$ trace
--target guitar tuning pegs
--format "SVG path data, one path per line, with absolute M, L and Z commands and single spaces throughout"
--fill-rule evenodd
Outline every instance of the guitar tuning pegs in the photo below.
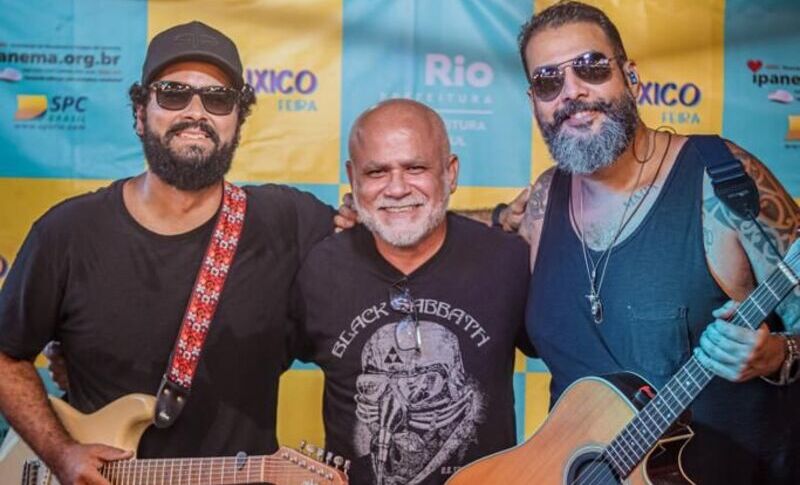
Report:
M 317 450 L 316 457 L 317 461 L 318 461 L 322 462 L 325 455 L 325 449 L 323 448 L 318 448 Z
M 298 451 L 303 452 L 307 444 L 308 443 L 304 440 L 301 440 L 298 449 Z
M 335 467 L 337 468 L 341 468 L 344 462 L 344 460 L 340 455 L 339 457 L 338 455 L 334 457 L 333 462 Z
M 343 467 L 343 470 L 345 474 L 348 474 L 349 470 L 351 466 L 351 461 L 349 460 L 345 460 Z
M 325 464 L 329 466 L 333 457 L 333 453 L 329 451 L 326 453 L 325 460 Z
M 311 444 L 307 444 L 304 451 L 305 451 L 308 456 L 313 457 L 317 449 L 315 445 Z

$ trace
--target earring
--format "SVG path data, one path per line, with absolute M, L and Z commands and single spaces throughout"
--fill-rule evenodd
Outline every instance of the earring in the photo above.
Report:
M 629 79 L 632 84 L 637 84 L 638 82 L 638 78 L 635 72 L 633 71 L 629 71 L 628 74 Z

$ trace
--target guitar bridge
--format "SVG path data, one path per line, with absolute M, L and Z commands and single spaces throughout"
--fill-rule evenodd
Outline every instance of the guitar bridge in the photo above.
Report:
M 40 460 L 26 460 L 23 466 L 22 477 L 21 485 L 37 485 L 39 482 L 39 473 L 42 466 Z

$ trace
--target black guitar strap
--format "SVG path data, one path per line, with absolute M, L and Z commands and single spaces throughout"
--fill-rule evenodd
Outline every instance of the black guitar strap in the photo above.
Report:
M 722 139 L 715 135 L 700 135 L 690 138 L 700 153 L 711 181 L 716 196 L 733 212 L 741 218 L 751 220 L 756 218 L 759 213 L 759 193 L 756 185 L 752 178 L 746 173 L 740 161 L 735 158 Z

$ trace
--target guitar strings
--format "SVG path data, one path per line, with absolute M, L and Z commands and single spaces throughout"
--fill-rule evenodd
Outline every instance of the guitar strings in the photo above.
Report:
M 570 484 L 593 485 L 605 483 L 607 479 L 616 480 L 625 479 L 642 459 L 640 458 L 629 464 L 624 461 L 623 455 L 616 450 L 624 466 L 620 466 L 610 454 L 620 443 L 627 442 L 625 435 L 629 435 L 636 445 L 637 443 L 643 455 L 658 442 L 661 434 L 653 441 L 640 432 L 640 436 L 646 438 L 645 445 L 641 445 L 633 435 L 633 431 L 641 431 L 635 426 L 638 419 L 650 409 L 655 409 L 661 414 L 657 407 L 656 401 L 665 402 L 672 409 L 668 395 L 660 393 L 638 413 L 597 457 L 592 459 L 586 466 L 591 467 L 589 474 L 576 477 Z M 755 330 L 752 319 L 762 320 L 768 313 L 755 301 L 770 294 L 775 301 L 770 307 L 771 312 L 792 289 L 796 284 L 778 267 L 765 281 L 761 283 L 735 311 L 729 323 Z M 692 357 L 670 380 L 664 387 L 681 406 L 687 407 L 715 375 L 702 366 L 696 358 Z M 708 380 L 701 384 L 693 397 L 676 379 L 684 371 L 698 384 L 691 370 L 692 365 Z M 685 403 L 669 389 L 674 380 L 690 399 Z M 790 267 L 795 266 L 800 260 L 800 253 L 787 258 L 785 263 Z M 670 427 L 679 414 L 670 419 L 664 431 Z M 617 472 L 622 473 L 621 477 L 617 477 Z M 662 419 L 668 422 L 662 413 Z M 628 455 L 623 447 L 622 452 Z M 619 469 L 614 470 L 612 465 Z

